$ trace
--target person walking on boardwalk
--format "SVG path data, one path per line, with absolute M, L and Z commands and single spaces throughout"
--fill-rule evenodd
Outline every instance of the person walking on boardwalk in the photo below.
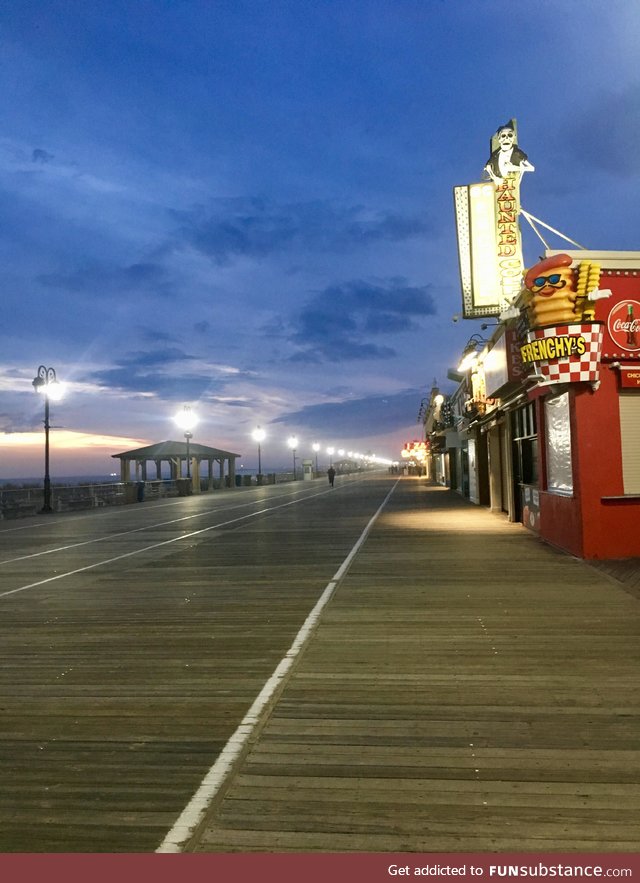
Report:
M 331 487 L 333 487 L 336 473 L 335 469 L 331 466 L 330 466 L 327 472 L 329 483 Z

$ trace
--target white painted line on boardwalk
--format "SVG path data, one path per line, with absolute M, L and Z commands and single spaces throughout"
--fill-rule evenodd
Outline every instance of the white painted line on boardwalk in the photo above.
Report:
M 297 504 L 327 493 L 335 493 L 335 491 L 328 490 L 303 496 L 282 504 L 261 509 L 243 516 L 213 525 L 156 543 L 75 569 L 0 593 L 0 599 L 23 591 L 41 586 L 67 577 L 72 576 L 146 552 L 155 549 L 188 539 L 268 513 Z
M 178 853 L 193 834 L 203 819 L 208 808 L 228 776 L 232 772 L 237 761 L 259 722 L 265 708 L 277 692 L 314 629 L 325 607 L 348 570 L 356 555 L 367 538 L 370 531 L 397 486 L 397 480 L 364 529 L 361 535 L 309 614 L 289 649 L 260 692 L 245 716 L 202 781 L 198 789 L 155 853 Z
M 35 558 L 93 544 L 106 541 L 123 536 L 143 532 L 193 519 L 216 514 L 220 511 L 216 508 L 210 508 L 200 512 L 194 513 L 165 521 L 156 522 L 140 527 L 112 533 L 86 540 L 55 547 L 0 561 L 1 566 Z M 226 512 L 246 508 L 249 506 L 263 503 L 263 500 L 256 499 L 236 506 L 227 507 Z M 309 499 L 332 491 L 329 489 L 306 495 L 303 499 Z M 293 492 L 276 496 L 275 500 L 293 496 Z

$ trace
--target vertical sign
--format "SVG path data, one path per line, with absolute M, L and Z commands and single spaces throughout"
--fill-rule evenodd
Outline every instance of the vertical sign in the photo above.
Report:
M 510 173 L 495 186 L 497 242 L 497 262 L 499 279 L 501 308 L 507 310 L 519 293 L 524 270 L 520 229 L 518 219 L 520 211 L 520 173 Z
M 509 310 L 520 291 L 524 269 L 519 221 L 520 207 L 520 182 L 523 174 L 535 169 L 518 145 L 516 123 L 513 119 L 497 130 L 491 141 L 490 156 L 484 168 L 488 181 L 481 183 L 455 187 L 454 194 L 464 318 L 476 318 L 500 315 Z

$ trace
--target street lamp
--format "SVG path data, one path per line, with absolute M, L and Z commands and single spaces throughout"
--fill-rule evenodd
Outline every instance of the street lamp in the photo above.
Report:
M 458 369 L 459 373 L 463 374 L 475 367 L 478 361 L 479 352 L 489 342 L 478 334 L 474 334 L 470 338 L 465 346 Z
M 332 466 L 332 457 L 335 452 L 335 448 L 331 446 L 327 448 L 327 453 L 329 456 L 329 465 Z
M 317 474 L 319 470 L 318 467 L 318 453 L 320 449 L 320 445 L 318 442 L 314 442 L 312 446 L 312 448 L 315 453 L 315 460 L 316 472 Z
M 296 450 L 298 443 L 298 438 L 294 435 L 289 437 L 287 442 L 292 451 L 293 457 L 293 480 L 296 481 Z
M 266 438 L 266 432 L 259 426 L 252 432 L 252 437 L 255 442 L 257 442 L 258 448 L 258 466 L 257 483 L 260 484 L 262 479 L 261 458 L 261 442 Z
M 53 511 L 51 505 L 50 464 L 49 451 L 50 411 L 49 403 L 51 398 L 55 401 L 60 400 L 62 393 L 62 388 L 57 378 L 55 369 L 40 365 L 36 376 L 32 382 L 35 391 L 44 395 L 45 405 L 44 425 L 45 433 L 45 465 L 43 505 L 42 512 L 49 513 Z
M 193 437 L 193 430 L 198 422 L 197 417 L 192 411 L 190 406 L 185 405 L 182 411 L 177 414 L 174 419 L 178 426 L 183 429 L 186 443 L 187 478 L 191 478 L 190 449 L 190 441 Z

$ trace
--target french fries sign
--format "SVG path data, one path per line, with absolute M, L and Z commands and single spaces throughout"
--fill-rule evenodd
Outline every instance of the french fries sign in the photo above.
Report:
M 534 376 L 539 385 L 556 383 L 593 382 L 598 380 L 602 349 L 603 327 L 600 322 L 562 325 L 531 329 L 527 334 L 526 342 L 520 348 L 523 365 L 529 372 L 529 377 Z

